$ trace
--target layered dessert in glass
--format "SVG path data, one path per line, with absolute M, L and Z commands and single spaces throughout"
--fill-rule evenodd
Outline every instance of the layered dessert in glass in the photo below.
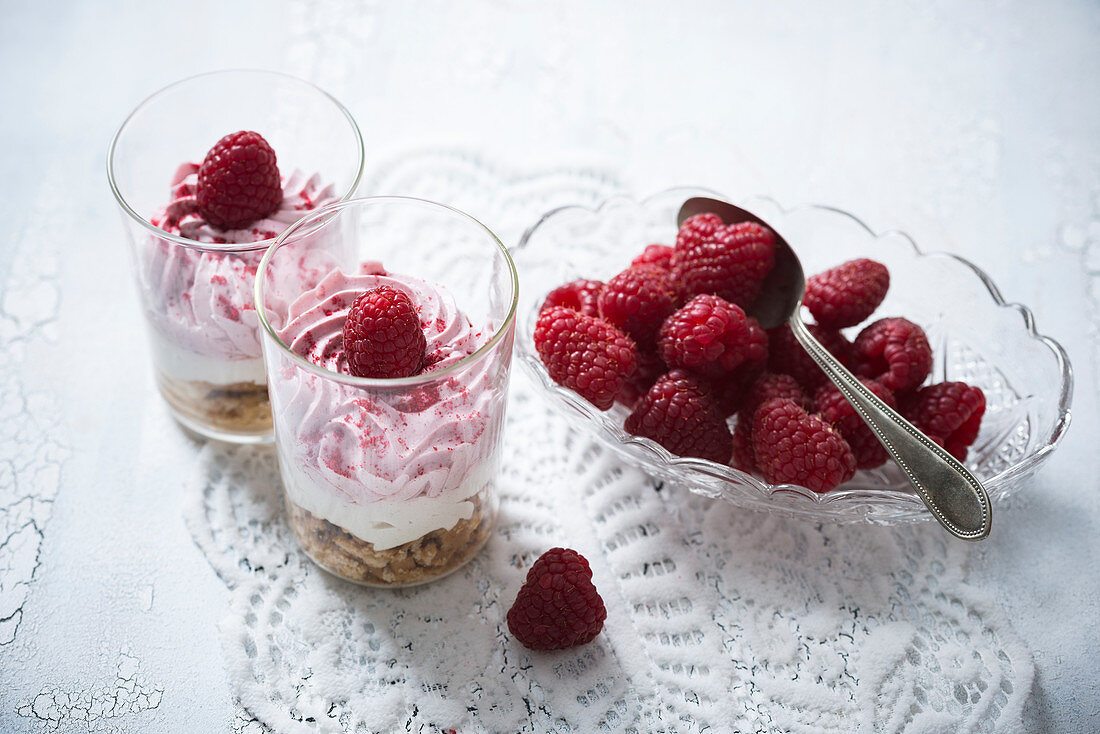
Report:
M 227 71 L 195 76 L 165 88 L 142 103 L 125 121 L 113 139 L 108 159 L 109 180 L 126 222 L 158 387 L 178 422 L 201 435 L 236 442 L 271 441 L 272 423 L 252 291 L 261 257 L 280 232 L 307 212 L 351 196 L 362 174 L 363 148 L 360 134 L 349 113 L 332 97 L 304 81 L 269 71 Z M 302 280 L 316 280 L 317 273 L 302 272 Z
M 256 290 L 280 464 L 290 523 L 303 549 L 319 566 L 346 579 L 371 586 L 408 586 L 439 578 L 464 565 L 488 539 L 499 503 L 495 491 L 513 340 L 517 281 L 509 255 L 496 237 L 476 220 L 440 204 L 397 197 L 374 197 L 343 202 L 319 210 L 282 233 L 261 264 Z M 324 274 L 310 283 L 302 279 L 303 263 Z

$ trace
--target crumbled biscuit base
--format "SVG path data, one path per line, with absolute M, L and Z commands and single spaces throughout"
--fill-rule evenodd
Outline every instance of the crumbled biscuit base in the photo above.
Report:
M 158 381 L 162 394 L 171 407 L 184 418 L 194 423 L 227 433 L 254 434 L 270 433 L 272 429 L 271 410 L 266 386 L 248 382 L 220 385 L 202 381 L 181 381 L 158 374 Z
M 373 544 L 355 537 L 342 528 L 312 514 L 287 498 L 286 502 L 290 523 L 303 549 L 318 565 L 347 580 L 374 586 L 407 586 L 422 583 L 445 575 L 467 562 L 487 542 L 495 514 L 492 503 L 486 500 L 484 491 L 471 498 L 475 506 L 471 518 L 458 521 L 450 530 L 437 529 L 413 541 L 391 548 L 376 551 Z

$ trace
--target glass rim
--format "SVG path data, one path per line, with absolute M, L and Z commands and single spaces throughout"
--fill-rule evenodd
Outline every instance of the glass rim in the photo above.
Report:
M 365 150 L 362 135 L 358 125 L 348 109 L 332 95 L 311 82 L 293 75 L 271 70 L 248 68 L 233 68 L 210 71 L 192 75 L 163 86 L 144 98 L 125 118 L 112 137 L 107 152 L 107 177 L 113 196 L 125 214 L 160 238 L 191 249 L 221 252 L 243 252 L 263 250 L 271 246 L 278 237 L 246 243 L 207 243 L 172 234 L 158 227 L 134 210 L 120 190 L 115 176 L 115 158 L 120 138 L 133 119 L 153 101 L 170 90 L 206 77 L 250 74 L 275 77 L 309 87 L 331 101 L 351 127 L 357 149 L 358 165 L 353 181 L 338 201 L 342 202 L 350 199 L 361 181 L 365 167 Z
M 518 272 L 510 252 L 497 235 L 480 221 L 467 213 L 448 205 L 418 197 L 382 195 L 352 198 L 335 202 L 310 212 L 284 230 L 265 253 L 257 269 L 254 287 L 254 305 L 262 328 L 280 349 L 299 366 L 325 379 L 335 380 L 348 385 L 371 388 L 394 388 L 415 386 L 453 375 L 478 362 L 494 349 L 515 322 L 518 308 L 519 290 Z M 508 311 L 490 339 L 477 350 L 454 363 L 438 370 L 402 378 L 367 378 L 336 372 L 315 364 L 295 352 L 281 338 L 269 322 L 263 304 L 263 277 L 275 252 L 290 239 L 298 236 L 302 231 L 311 234 L 332 221 L 343 209 L 368 204 L 386 204 L 416 204 L 447 211 L 466 221 L 487 234 L 506 262 L 512 291 Z M 314 221 L 328 218 L 325 222 Z

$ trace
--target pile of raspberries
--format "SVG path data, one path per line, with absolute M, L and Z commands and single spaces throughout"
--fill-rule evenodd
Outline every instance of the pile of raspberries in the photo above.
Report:
M 581 279 L 551 290 L 541 308 L 534 334 L 535 347 L 551 378 L 605 411 L 618 402 L 630 410 L 623 426 L 627 432 L 654 440 L 675 455 L 705 459 L 757 474 L 771 484 L 794 484 L 824 493 L 851 479 L 857 469 L 871 469 L 886 463 L 887 453 L 836 388 L 798 343 L 786 324 L 766 331 L 749 314 L 775 258 L 775 234 L 755 221 L 726 224 L 715 214 L 703 213 L 683 221 L 673 246 L 653 243 L 608 282 Z M 873 392 L 961 462 L 978 435 L 986 401 L 981 389 L 958 381 L 924 385 L 932 370 L 932 349 L 922 327 L 902 317 L 880 318 L 867 325 L 851 340 L 841 331 L 865 322 L 883 301 L 891 279 L 886 266 L 869 259 L 856 259 L 809 278 L 803 303 L 814 318 L 808 330 Z

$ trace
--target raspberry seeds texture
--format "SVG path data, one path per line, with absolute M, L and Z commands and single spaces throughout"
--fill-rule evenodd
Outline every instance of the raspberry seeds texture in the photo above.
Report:
M 351 374 L 359 377 L 374 378 L 401 378 L 417 374 L 423 366 L 426 349 L 426 340 L 416 308 L 407 294 L 400 290 L 384 285 L 363 292 L 354 301 L 343 326 L 343 344 Z
M 718 377 L 733 370 L 748 359 L 760 356 L 762 347 L 750 328 L 744 312 L 740 307 L 716 296 L 703 294 L 695 297 L 665 320 L 658 335 L 658 350 L 661 357 L 670 367 L 680 367 L 713 377 Z
M 196 197 L 199 212 L 208 223 L 215 227 L 226 230 L 243 228 L 270 215 L 278 209 L 283 199 L 281 180 L 274 151 L 264 138 L 257 133 L 249 131 L 240 131 L 225 136 L 210 149 L 199 168 Z
M 924 330 L 918 325 L 904 318 L 885 318 L 874 322 L 863 329 L 856 338 L 852 349 L 853 370 L 857 375 L 874 379 L 888 389 L 897 393 L 913 389 L 921 385 L 931 372 L 933 361 L 932 350 Z
M 885 298 L 890 280 L 888 269 L 880 263 L 866 258 L 861 258 L 847 262 L 824 272 L 810 277 L 807 281 L 803 302 L 819 325 L 831 329 L 840 329 L 857 325 L 869 317 Z
M 588 561 L 574 550 L 557 547 L 549 550 L 539 557 L 528 572 L 526 579 L 506 616 L 509 631 L 524 646 L 533 650 L 551 650 L 568 648 L 590 642 L 601 632 L 606 618 L 606 607 L 592 581 L 592 573 Z
M 699 378 L 684 370 L 677 369 L 661 376 L 645 395 L 638 399 L 631 414 L 626 419 L 624 427 L 628 433 L 652 439 L 677 456 L 702 458 L 721 463 L 728 463 L 732 450 L 730 430 L 705 385 Z
M 965 460 L 970 446 L 976 439 L 986 407 L 985 396 L 981 389 L 963 382 L 955 381 L 933 384 L 919 389 L 906 401 L 901 410 L 904 417 L 925 434 L 942 445 L 946 451 L 960 461 Z
M 599 316 L 598 303 L 599 296 L 604 286 L 603 282 L 597 280 L 579 279 L 556 288 L 549 293 L 541 306 L 540 311 L 555 306 L 562 306 L 595 317 Z
M 753 454 L 759 470 L 766 481 L 773 484 L 792 484 L 802 486 L 819 493 L 825 493 L 853 477 L 856 469 L 856 461 L 851 449 L 837 430 L 819 416 L 809 414 L 792 399 L 776 398 L 761 405 L 754 414 L 752 433 Z
M 666 270 L 653 265 L 638 265 L 627 269 L 609 280 L 599 294 L 597 303 L 600 317 L 630 335 L 640 347 L 652 346 L 664 320 L 675 308 L 674 292 Z
M 682 224 L 678 233 L 671 264 L 671 277 L 684 301 L 700 294 L 716 295 L 743 308 L 748 307 L 759 294 L 763 280 L 774 265 L 775 251 L 775 236 L 771 230 L 753 222 L 743 222 L 727 226 L 714 214 L 700 214 L 688 219 Z
M 627 335 L 605 321 L 562 306 L 552 306 L 539 314 L 534 333 L 535 347 L 550 376 L 555 382 L 575 391 L 600 410 L 607 410 L 612 406 L 624 383 L 634 373 L 636 366 L 635 344 Z

